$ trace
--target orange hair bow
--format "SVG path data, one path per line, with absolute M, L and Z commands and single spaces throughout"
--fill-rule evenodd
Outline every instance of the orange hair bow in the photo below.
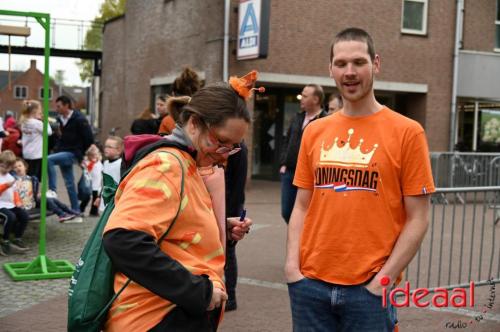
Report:
M 240 78 L 233 76 L 229 79 L 229 83 L 234 90 L 243 98 L 246 100 L 250 97 L 253 90 L 256 90 L 261 93 L 265 92 L 265 87 L 253 88 L 253 86 L 257 79 L 258 73 L 256 70 L 252 70 L 251 72 Z

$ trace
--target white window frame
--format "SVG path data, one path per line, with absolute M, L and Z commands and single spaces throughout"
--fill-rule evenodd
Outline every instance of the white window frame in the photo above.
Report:
M 29 91 L 28 86 L 24 85 L 15 85 L 13 91 L 13 95 L 14 99 L 27 99 Z M 18 97 L 16 93 L 17 89 L 18 88 L 24 88 L 26 93 L 24 97 Z
M 428 8 L 428 0 L 402 0 L 401 21 L 401 32 L 407 34 L 425 35 L 427 34 L 427 30 Z M 424 4 L 423 9 L 423 17 L 422 28 L 421 30 L 404 28 L 403 23 L 404 25 L 404 8 L 405 2 L 413 2 L 422 3 Z
M 497 17 L 500 15 L 499 10 L 500 12 L 500 0 L 497 0 L 496 3 L 495 22 L 495 39 L 494 44 L 495 42 L 494 48 L 494 52 L 500 52 L 500 45 L 496 45 L 497 39 L 498 38 L 496 34 L 497 32 L 497 27 L 500 27 L 500 17 Z
M 51 87 L 49 87 L 49 96 L 48 100 L 52 100 L 53 94 L 53 88 Z M 43 100 L 43 94 L 42 96 L 43 87 L 40 87 L 39 90 L 39 99 L 42 100 Z

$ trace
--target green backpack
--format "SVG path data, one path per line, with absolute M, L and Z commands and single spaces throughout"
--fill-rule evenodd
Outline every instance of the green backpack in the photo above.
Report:
M 86 332 L 101 331 L 109 310 L 113 302 L 128 285 L 131 280 L 127 280 L 123 287 L 115 294 L 113 288 L 115 271 L 110 260 L 103 247 L 102 238 L 103 231 L 114 208 L 114 196 L 118 186 L 110 176 L 104 175 L 103 180 L 103 199 L 106 207 L 95 228 L 90 236 L 76 265 L 74 273 L 71 279 L 68 294 L 68 332 Z M 165 140 L 143 148 L 134 159 L 132 164 L 121 178 L 121 182 L 141 159 L 151 152 L 162 146 L 177 146 Z M 168 151 L 161 151 L 173 155 L 181 165 L 181 198 L 177 212 L 170 226 L 158 241 L 159 244 L 170 231 L 180 213 L 182 198 L 184 194 L 184 169 L 178 156 Z

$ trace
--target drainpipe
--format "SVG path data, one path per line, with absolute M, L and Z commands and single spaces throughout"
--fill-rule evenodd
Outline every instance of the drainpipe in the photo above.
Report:
M 450 125 L 449 148 L 451 152 L 454 148 L 456 137 L 457 128 L 456 121 L 457 116 L 456 113 L 457 86 L 458 74 L 458 69 L 459 51 L 462 46 L 463 21 L 464 7 L 464 0 L 457 0 L 456 19 L 455 43 L 454 47 L 453 62 L 453 76 L 452 93 L 451 106 Z
M 479 111 L 479 102 L 476 100 L 474 104 L 475 105 L 474 110 L 474 120 L 473 125 L 474 123 L 473 134 L 473 141 L 472 148 L 473 152 L 477 152 L 477 141 L 478 131 Z
M 223 69 L 222 80 L 226 82 L 228 81 L 228 72 L 229 50 L 229 27 L 230 5 L 230 0 L 224 0 L 224 4 L 225 8 L 224 13 L 224 28 L 223 51 Z

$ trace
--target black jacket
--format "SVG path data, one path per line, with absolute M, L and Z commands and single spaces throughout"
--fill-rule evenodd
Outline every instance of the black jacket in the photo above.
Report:
M 243 209 L 245 198 L 245 187 L 247 175 L 248 163 L 247 159 L 248 155 L 248 150 L 245 143 L 240 143 L 241 151 L 228 157 L 225 173 L 225 183 L 226 205 L 226 217 L 239 217 Z
M 281 151 L 280 162 L 280 166 L 286 165 L 287 170 L 295 170 L 302 137 L 303 132 L 302 125 L 304 121 L 306 112 L 301 112 L 297 113 L 295 117 L 291 123 L 286 136 L 283 143 Z M 319 115 L 310 121 L 309 123 L 323 117 L 327 115 L 327 111 L 322 110 Z
M 159 119 L 135 119 L 132 124 L 130 130 L 133 135 L 148 134 L 157 134 L 159 129 L 160 123 Z
M 94 142 L 91 128 L 85 116 L 78 111 L 74 110 L 66 125 L 64 127 L 60 117 L 57 119 L 61 133 L 61 135 L 54 148 L 54 152 L 72 152 L 80 163 L 86 151 L 93 142 Z

